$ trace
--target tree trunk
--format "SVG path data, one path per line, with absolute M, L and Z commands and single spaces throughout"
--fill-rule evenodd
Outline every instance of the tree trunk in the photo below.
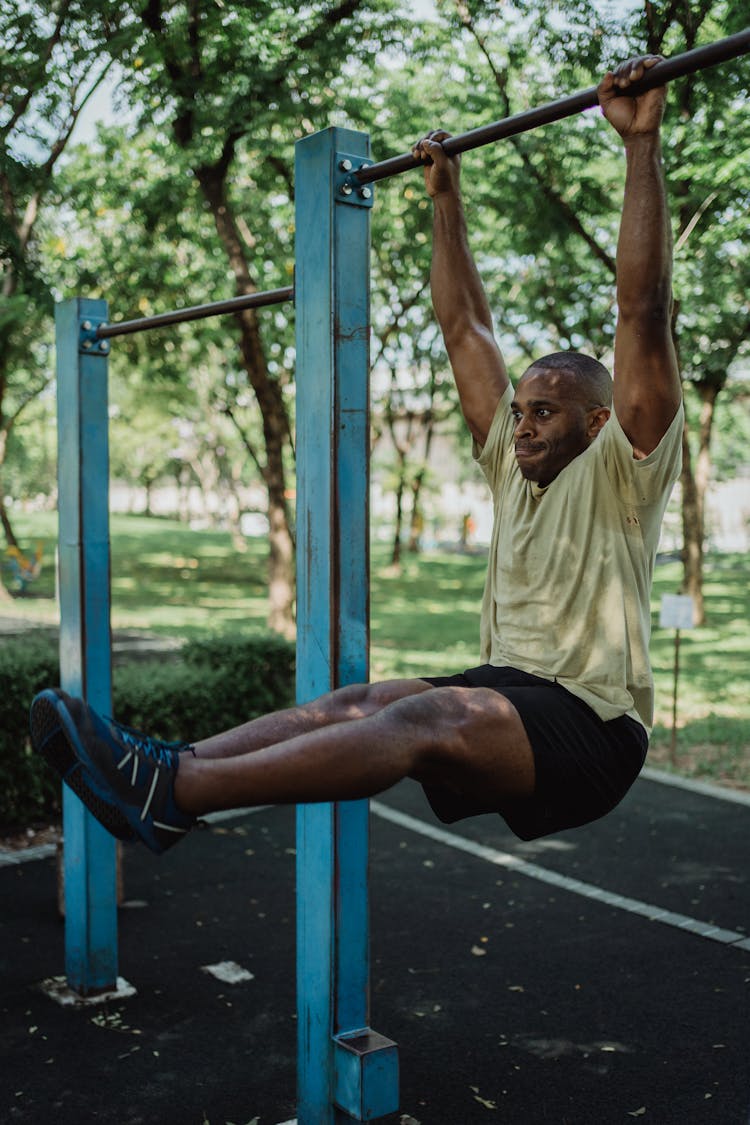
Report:
M 2 470 L 4 462 L 7 435 L 3 433 L 0 437 L 0 520 L 4 533 L 7 547 L 13 546 L 18 547 L 18 542 L 8 515 L 4 490 L 2 484 Z M 13 598 L 0 579 L 0 602 L 10 602 Z
M 17 546 L 17 542 L 8 518 L 6 508 L 4 497 L 0 491 L 0 518 L 5 534 L 8 546 Z M 9 602 L 13 601 L 11 593 L 0 578 L 0 603 Z
M 424 528 L 424 521 L 422 513 L 421 498 L 422 485 L 424 480 L 425 465 L 419 471 L 414 474 L 411 484 L 412 502 L 407 550 L 414 555 L 420 553 L 422 545 L 422 536 Z
M 294 605 L 295 592 L 294 577 L 294 539 L 291 531 L 284 485 L 283 471 L 267 481 L 269 498 L 268 507 L 269 533 L 269 599 L 268 624 L 271 629 L 291 640 L 295 636 Z
M 241 347 L 246 369 L 261 409 L 266 459 L 262 472 L 268 495 L 269 547 L 269 599 L 268 626 L 291 640 L 295 635 L 294 605 L 295 601 L 295 545 L 288 503 L 284 454 L 286 448 L 291 446 L 290 425 L 280 388 L 267 374 L 256 318 L 253 309 L 239 315 L 242 324 Z
M 434 398 L 435 394 L 435 374 L 433 369 L 430 385 L 430 405 L 423 418 L 424 428 L 424 448 L 422 464 L 419 470 L 415 473 L 412 483 L 412 509 L 408 550 L 413 553 L 419 553 L 421 549 L 421 541 L 424 525 L 421 500 L 423 487 L 428 466 L 435 426 Z
M 235 315 L 240 328 L 240 345 L 243 364 L 261 411 L 266 458 L 261 470 L 268 494 L 269 552 L 268 599 L 269 605 L 267 621 L 270 628 L 291 639 L 294 635 L 294 539 L 287 497 L 285 451 L 291 448 L 291 427 L 280 386 L 269 374 L 255 310 L 249 309 Z M 256 291 L 230 204 L 226 196 L 227 165 L 221 161 L 217 166 L 199 168 L 196 174 L 204 195 L 212 211 L 216 227 L 234 274 L 237 294 L 242 295 Z
M 403 468 L 403 463 L 400 468 L 398 483 L 395 495 L 396 501 L 396 514 L 393 545 L 391 560 L 391 565 L 395 567 L 400 566 L 401 554 L 401 541 L 403 521 L 403 495 L 404 491 Z
M 409 451 L 411 447 L 412 419 L 408 414 L 405 438 L 400 439 L 397 430 L 397 419 L 394 407 L 394 397 L 397 393 L 397 375 L 395 367 L 391 367 L 391 389 L 385 412 L 386 421 L 396 457 L 396 514 L 391 565 L 395 567 L 400 566 L 401 556 L 401 542 L 403 527 L 403 500 L 406 487 L 407 461 Z
M 681 507 L 683 538 L 683 574 L 682 591 L 692 597 L 694 605 L 694 624 L 699 625 L 705 624 L 705 611 L 702 586 L 703 576 L 703 523 L 697 485 L 692 466 L 688 437 L 687 421 L 683 428 L 682 444 L 683 456 L 681 475 L 682 502 Z
M 8 438 L 8 433 L 7 429 L 3 429 L 0 433 L 0 520 L 4 533 L 7 547 L 19 547 L 18 541 L 10 520 L 7 509 L 5 493 L 2 481 L 2 474 L 5 463 Z
M 694 464 L 687 444 L 687 433 L 683 434 L 683 530 L 685 557 L 684 589 L 693 598 L 695 606 L 695 625 L 704 625 L 706 620 L 702 585 L 704 552 L 706 499 L 711 473 L 711 438 L 717 397 L 722 389 L 714 383 L 698 383 L 695 388 L 701 400 L 700 416 L 698 430 L 698 448 Z
M 7 547 L 18 547 L 19 545 L 7 511 L 6 501 L 4 491 L 0 482 L 0 522 L 3 528 Z

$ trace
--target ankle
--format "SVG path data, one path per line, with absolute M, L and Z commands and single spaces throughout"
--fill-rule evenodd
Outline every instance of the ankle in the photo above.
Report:
M 175 803 L 180 811 L 186 814 L 195 816 L 206 810 L 196 806 L 195 768 L 198 764 L 194 749 L 192 754 L 184 753 L 180 756 L 174 780 L 173 795 Z

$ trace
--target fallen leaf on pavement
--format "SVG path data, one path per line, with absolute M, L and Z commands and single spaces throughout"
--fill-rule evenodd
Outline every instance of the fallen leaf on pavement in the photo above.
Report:
M 479 1095 L 479 1087 L 470 1086 L 474 1096 L 474 1100 L 488 1109 L 496 1109 L 497 1105 L 496 1103 Z

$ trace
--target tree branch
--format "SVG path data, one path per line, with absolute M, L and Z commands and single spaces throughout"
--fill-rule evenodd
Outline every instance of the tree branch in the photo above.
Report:
M 529 174 L 540 189 L 547 203 L 556 209 L 572 232 L 581 238 L 599 261 L 603 264 L 613 277 L 616 275 L 615 261 L 597 242 L 588 232 L 573 209 L 548 181 L 539 169 L 531 160 L 526 150 L 524 141 L 518 136 L 507 138 L 520 158 L 525 171 Z M 464 27 L 471 34 L 485 58 L 501 97 L 501 102 L 504 115 L 509 116 L 511 112 L 510 101 L 507 90 L 507 76 L 499 71 L 487 47 L 486 42 L 480 34 L 466 5 L 460 0 L 456 0 L 456 5 Z
M 430 282 L 427 278 L 418 289 L 408 298 L 402 302 L 400 310 L 383 332 L 377 335 L 379 350 L 372 360 L 373 367 L 382 357 L 388 342 L 397 329 L 402 325 L 404 317 L 418 303 Z
M 64 23 L 71 5 L 71 0 L 62 0 L 55 27 L 45 43 L 45 49 L 41 56 L 42 72 L 46 71 L 47 65 L 55 48 L 61 40 Z M 27 110 L 33 96 L 40 83 L 34 84 L 30 82 L 26 93 L 15 109 L 9 120 L 0 131 L 0 135 L 5 136 L 9 135 Z
M 102 83 L 113 64 L 114 60 L 108 59 L 102 69 L 101 72 L 81 99 L 78 105 L 74 104 L 78 86 L 74 87 L 72 91 L 72 102 L 68 116 L 68 121 L 61 134 L 53 144 L 48 158 L 40 169 L 45 179 L 49 179 L 56 163 L 68 143 L 82 111 L 92 96 Z
M 225 402 L 220 408 L 221 412 L 231 421 L 245 449 L 262 479 L 266 480 L 266 475 L 265 468 L 261 462 L 257 449 L 247 436 L 245 431 L 236 417 L 230 404 Z
M 288 191 L 289 195 L 290 201 L 294 202 L 295 195 L 294 190 L 294 178 L 290 167 L 288 163 L 274 154 L 271 154 L 266 157 L 266 161 L 277 173 L 284 183 Z
M 362 6 L 363 0 L 345 0 L 345 2 L 325 13 L 321 21 L 313 29 L 294 41 L 294 55 L 301 51 L 308 51 L 317 43 L 319 36 L 330 28 L 351 17 Z
M 674 247 L 674 256 L 679 252 L 688 239 L 703 215 L 716 199 L 718 195 L 718 191 L 713 191 L 708 196 L 701 204 L 685 226 L 678 239 Z

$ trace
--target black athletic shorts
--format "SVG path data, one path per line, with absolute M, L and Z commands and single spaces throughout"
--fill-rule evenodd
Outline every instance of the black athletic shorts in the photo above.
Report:
M 577 827 L 605 815 L 619 803 L 640 772 L 647 754 L 648 736 L 642 724 L 626 715 L 605 722 L 584 702 L 556 683 L 510 667 L 482 666 L 444 677 L 420 677 L 434 686 L 489 687 L 506 697 L 519 713 L 534 753 L 536 776 L 534 796 L 514 801 L 505 808 L 490 807 L 441 786 L 424 785 L 425 794 L 438 818 L 446 824 L 479 813 L 499 812 L 519 839 L 530 840 L 568 828 Z

